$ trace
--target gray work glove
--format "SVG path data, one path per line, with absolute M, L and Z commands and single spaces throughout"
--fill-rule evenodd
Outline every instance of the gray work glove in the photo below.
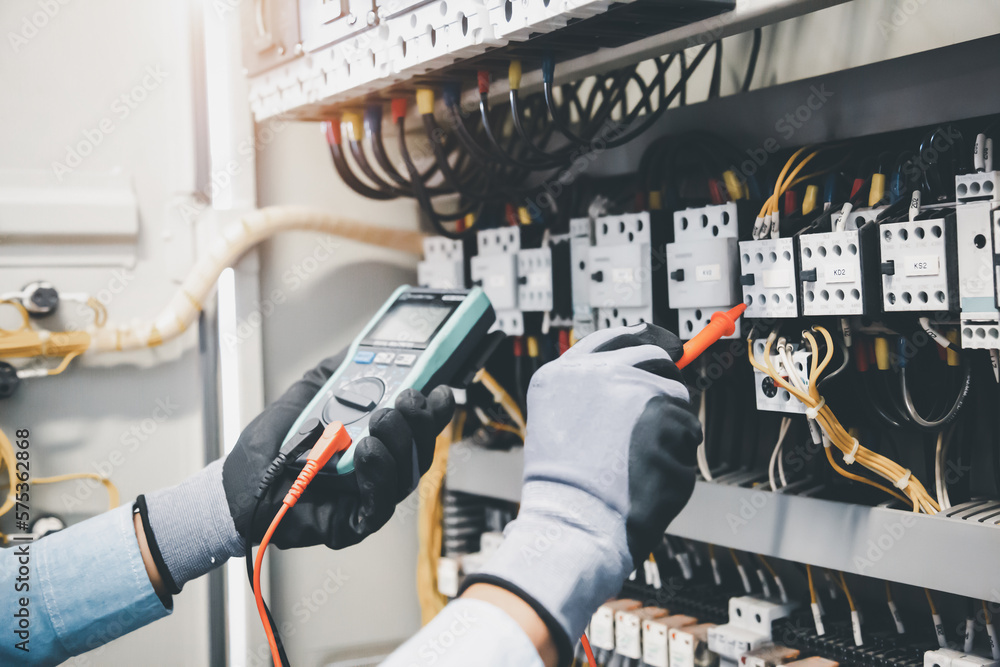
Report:
M 505 588 L 527 601 L 547 624 L 559 650 L 561 665 L 570 662 L 573 645 L 598 607 L 618 592 L 627 576 L 645 558 L 692 495 L 695 479 L 693 466 L 702 428 L 690 410 L 688 391 L 673 360 L 681 358 L 682 346 L 677 336 L 651 324 L 605 330 L 587 336 L 557 360 L 542 367 L 532 379 L 528 393 L 528 417 L 523 488 L 519 516 L 507 527 L 503 544 L 482 570 L 466 578 L 462 588 L 484 582 Z

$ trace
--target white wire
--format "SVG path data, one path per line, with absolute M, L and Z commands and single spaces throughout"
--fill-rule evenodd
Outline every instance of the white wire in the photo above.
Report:
M 952 426 L 939 432 L 936 448 L 935 457 L 935 477 L 936 497 L 942 511 L 951 507 L 950 499 L 944 473 L 944 470 L 947 453 L 955 428 L 956 427 Z
M 697 446 L 697 464 L 702 477 L 707 481 L 712 481 L 713 478 L 707 460 L 707 456 L 705 444 L 703 435 L 703 441 Z M 707 388 L 701 394 L 698 418 L 702 426 L 702 431 L 704 435 L 706 423 L 706 398 Z
M 769 463 L 768 473 L 771 491 L 777 491 L 777 487 L 775 477 L 775 469 L 777 461 L 781 458 L 780 454 L 784 440 L 791 424 L 791 417 L 783 417 L 780 425 L 778 439 L 772 453 Z M 782 486 L 785 486 L 785 481 L 782 477 Z

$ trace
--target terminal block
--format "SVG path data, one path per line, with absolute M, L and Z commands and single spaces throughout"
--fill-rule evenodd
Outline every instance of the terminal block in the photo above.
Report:
M 739 242 L 741 272 L 740 281 L 742 286 L 744 301 L 747 305 L 745 316 L 749 318 L 794 318 L 799 316 L 799 304 L 797 292 L 798 266 L 792 238 L 780 238 Z
M 499 228 L 483 230 L 477 233 L 478 254 L 471 259 L 470 268 L 472 283 L 482 288 L 491 302 L 496 312 L 497 320 L 496 327 L 508 335 L 523 335 L 524 325 L 518 302 L 518 275 L 517 256 L 520 249 L 520 230 L 516 227 Z
M 776 384 L 768 375 L 755 369 L 754 374 L 756 405 L 758 410 L 794 414 L 805 414 L 807 407 L 785 389 Z M 795 372 L 804 382 L 810 362 L 810 357 L 809 353 L 793 344 L 792 359 L 795 367 L 791 369 L 787 368 L 775 350 L 773 345 L 771 352 L 771 363 L 782 377 L 787 379 L 791 372 Z M 764 360 L 765 341 L 761 339 L 753 340 L 753 350 L 756 357 L 760 362 Z
M 884 223 L 879 227 L 880 265 L 882 288 L 882 308 L 887 312 L 949 311 L 958 309 L 958 290 L 957 257 L 955 243 L 955 219 L 951 217 L 908 222 Z
M 997 308 L 997 286 L 994 230 L 996 218 L 991 201 L 976 201 L 961 204 L 956 207 L 956 240 L 958 264 L 958 286 L 961 315 L 961 344 L 963 348 L 982 349 L 1000 349 L 1000 312 Z
M 729 307 L 738 300 L 738 211 L 735 201 L 727 204 L 688 209 L 674 213 L 674 242 L 666 244 L 666 267 L 668 279 L 668 296 L 670 308 L 678 310 L 678 334 L 682 339 L 691 337 L 705 326 L 714 310 Z M 730 338 L 740 336 L 737 330 Z
M 789 616 L 797 605 L 790 603 L 777 603 L 767 600 L 749 596 L 730 598 L 729 605 L 729 623 L 708 629 L 708 648 L 722 657 L 738 661 L 748 652 L 770 643 L 772 639 L 772 626 L 775 621 Z
M 597 309 L 597 329 L 653 322 L 652 235 L 650 216 L 648 212 L 637 213 L 600 217 L 595 220 L 595 245 L 590 248 L 588 273 L 590 282 L 589 298 L 591 306 Z
M 424 259 L 417 264 L 417 274 L 418 284 L 423 287 L 446 289 L 460 289 L 466 287 L 463 248 L 463 244 L 461 240 L 438 237 L 428 237 L 423 240 Z

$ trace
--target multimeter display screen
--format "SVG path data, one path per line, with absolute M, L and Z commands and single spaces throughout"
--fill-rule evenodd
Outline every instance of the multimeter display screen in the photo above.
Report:
M 397 303 L 378 323 L 368 335 L 365 343 L 377 345 L 407 345 L 422 346 L 427 344 L 454 309 L 455 305 L 438 303 Z

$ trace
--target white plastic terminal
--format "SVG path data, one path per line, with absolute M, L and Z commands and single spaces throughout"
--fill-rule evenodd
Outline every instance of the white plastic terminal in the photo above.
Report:
M 518 301 L 518 292 L 517 255 L 520 249 L 520 230 L 516 226 L 503 228 L 482 230 L 477 235 L 479 253 L 470 260 L 470 273 L 473 284 L 481 286 L 494 307 L 497 317 L 496 327 L 509 335 L 523 335 L 524 328 Z
M 595 330 L 595 314 L 590 299 L 590 279 L 589 268 L 591 239 L 591 224 L 589 218 L 576 218 L 570 220 L 569 226 L 570 244 L 571 283 L 573 306 L 573 324 L 574 332 L 577 338 L 582 338 Z
M 550 247 L 522 250 L 517 254 L 518 274 L 518 304 L 521 311 L 526 312 L 547 312 L 553 309 L 552 257 Z
M 860 315 L 866 311 L 861 239 L 858 230 L 849 230 L 826 233 L 806 234 L 799 237 L 801 270 L 799 276 L 802 283 L 803 305 L 803 314 L 807 316 L 837 316 Z
M 595 220 L 595 246 L 589 249 L 590 304 L 597 309 L 597 328 L 607 328 L 653 321 L 650 215 L 647 211 L 639 213 L 600 217 Z
M 1000 195 L 1000 171 L 991 171 L 956 175 L 956 199 L 960 202 L 965 202 L 983 199 L 988 200 L 996 200 Z
M 789 237 L 739 242 L 741 277 L 744 301 L 747 305 L 745 316 L 749 318 L 796 318 L 799 314 L 797 288 L 798 278 L 793 242 Z
M 793 396 L 785 389 L 775 384 L 769 376 L 755 369 L 754 376 L 757 410 L 797 414 L 806 414 L 807 406 Z M 795 365 L 795 369 L 788 369 L 772 344 L 771 353 L 771 362 L 782 377 L 788 378 L 790 372 L 796 372 L 804 381 L 810 361 L 809 353 L 793 344 L 792 359 Z M 765 345 L 765 341 L 757 338 L 753 343 L 753 350 L 758 360 L 763 361 Z
M 670 307 L 678 310 L 679 318 L 678 334 L 682 339 L 689 338 L 707 324 L 712 312 L 720 308 L 729 308 L 738 298 L 738 211 L 734 201 L 726 204 L 677 211 L 674 215 L 674 242 L 666 245 L 666 261 L 669 302 Z M 730 338 L 740 336 L 737 330 Z
M 909 222 L 883 223 L 879 228 L 882 270 L 882 307 L 887 312 L 947 311 L 957 307 L 954 273 L 956 269 L 949 248 L 951 231 L 943 218 Z
M 424 259 L 417 264 L 417 274 L 418 284 L 423 287 L 446 289 L 460 289 L 465 287 L 465 279 L 462 241 L 439 237 L 428 237 L 423 240 Z

